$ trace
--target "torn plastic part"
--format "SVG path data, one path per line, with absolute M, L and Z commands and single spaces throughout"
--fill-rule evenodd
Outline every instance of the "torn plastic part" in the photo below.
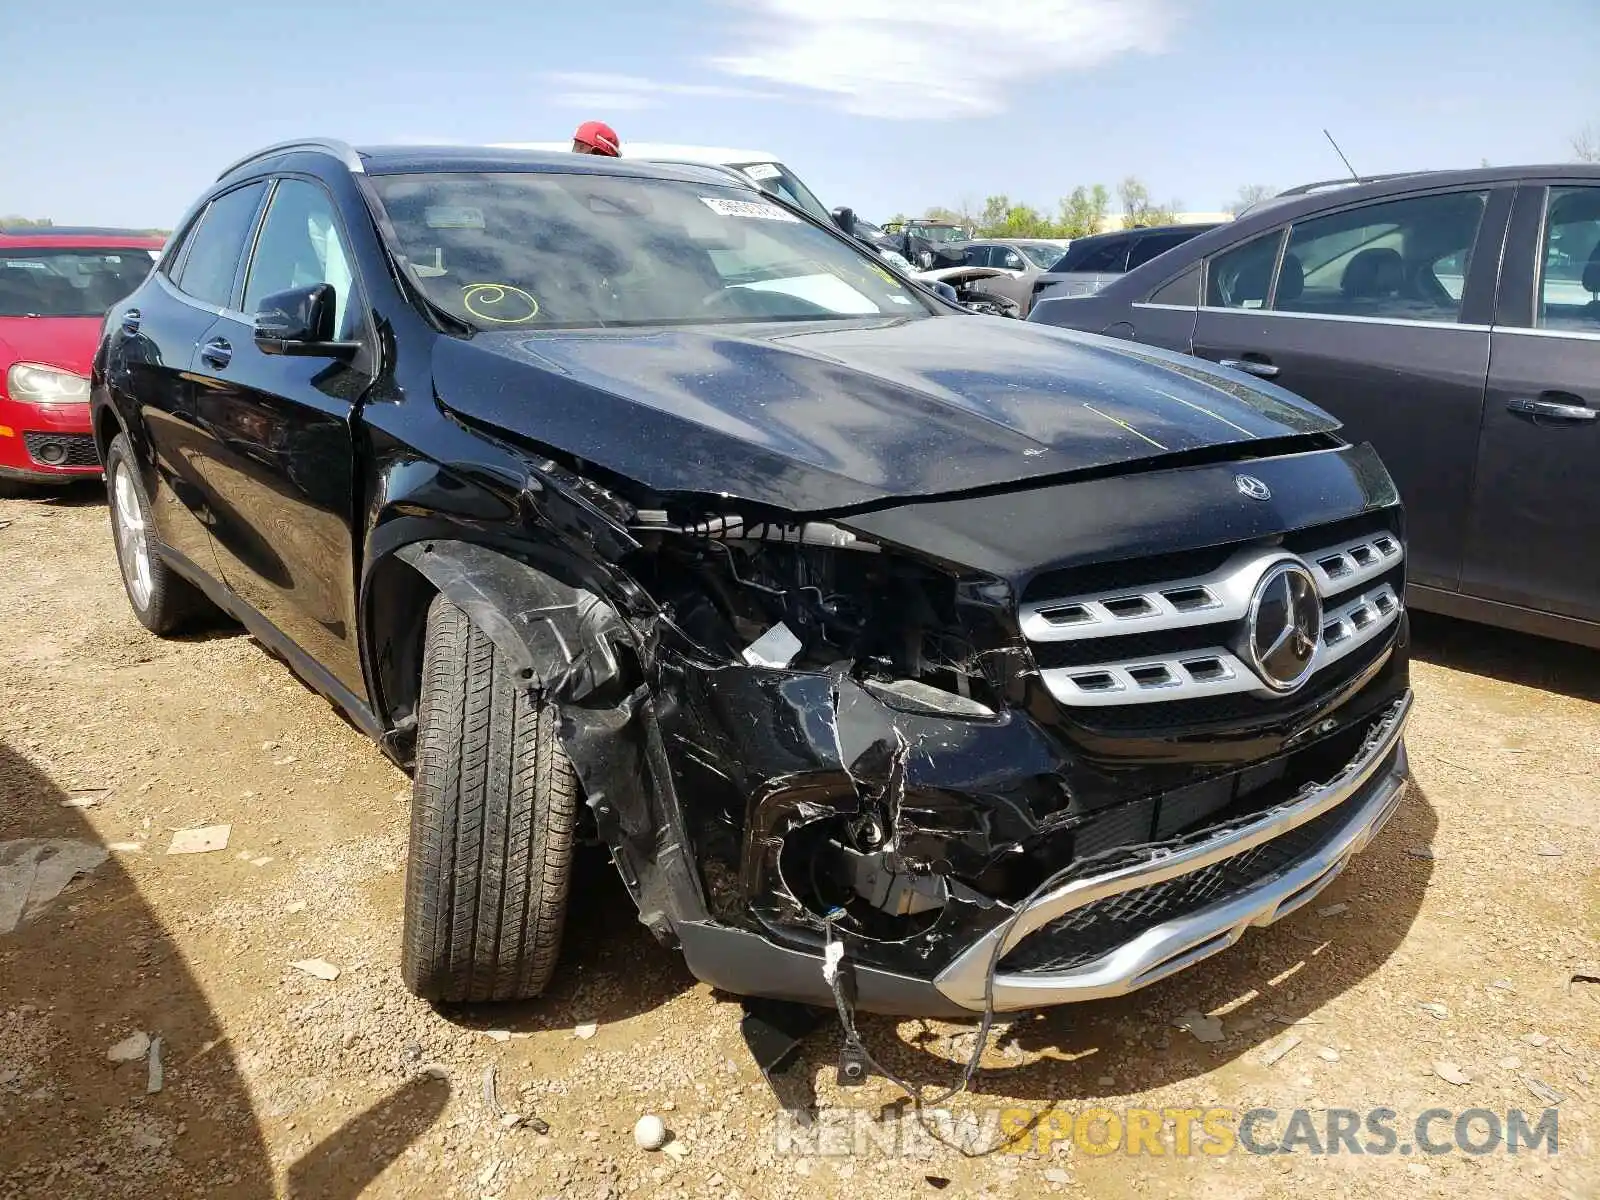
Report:
M 746 522 L 740 515 L 710 517 L 703 521 L 682 525 L 673 524 L 666 510 L 641 510 L 635 512 L 635 524 L 639 531 L 666 532 L 692 537 L 727 540 L 752 540 L 791 544 L 799 544 L 876 553 L 881 549 L 877 544 L 841 527 L 825 522 L 786 523 L 767 521 Z
M 779 622 L 743 650 L 744 661 L 750 665 L 774 668 L 786 668 L 803 649 L 803 645 L 784 623 Z
M 912 916 L 942 907 L 948 898 L 947 884 L 942 876 L 929 873 L 915 874 L 898 870 L 898 856 L 888 851 L 864 853 L 847 846 L 838 846 L 837 851 L 848 869 L 857 895 L 879 910 L 894 916 Z
M 890 706 L 905 711 L 952 717 L 992 717 L 996 714 L 990 707 L 970 698 L 930 686 L 917 680 L 904 679 L 885 681 L 864 679 L 861 686 Z
M 623 623 L 610 604 L 592 592 L 563 583 L 537 569 L 487 547 L 465 542 L 440 540 L 401 547 L 396 556 L 416 569 L 471 618 L 509 659 L 523 678 L 555 699 L 580 700 L 619 676 L 616 644 L 635 641 L 634 629 Z

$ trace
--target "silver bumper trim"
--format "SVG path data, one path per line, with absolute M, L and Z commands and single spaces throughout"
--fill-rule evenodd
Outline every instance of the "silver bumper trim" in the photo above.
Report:
M 1047 974 L 997 973 L 992 994 L 997 1012 L 1123 995 L 1151 984 L 1235 943 L 1249 927 L 1269 925 L 1312 899 L 1368 844 L 1401 803 L 1410 782 L 1402 732 L 1413 701 L 1409 691 L 1373 730 L 1360 753 L 1332 780 L 1300 795 L 1248 824 L 1150 861 L 1067 883 L 1039 898 L 1007 928 L 1004 923 L 969 947 L 934 980 L 939 990 L 952 1001 L 975 1012 L 983 1010 L 986 972 L 1002 936 L 1001 958 L 1029 935 L 1072 910 L 1114 895 L 1157 884 L 1200 869 L 1267 842 L 1357 796 L 1364 797 L 1347 822 L 1319 848 L 1292 867 L 1207 908 L 1153 927 L 1098 959 L 1069 970 Z

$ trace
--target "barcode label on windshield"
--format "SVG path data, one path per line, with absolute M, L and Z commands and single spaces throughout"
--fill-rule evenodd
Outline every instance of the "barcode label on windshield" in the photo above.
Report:
M 747 201 L 722 198 L 700 196 L 701 201 L 714 212 L 726 217 L 741 217 L 799 223 L 799 218 L 776 205 L 757 201 Z

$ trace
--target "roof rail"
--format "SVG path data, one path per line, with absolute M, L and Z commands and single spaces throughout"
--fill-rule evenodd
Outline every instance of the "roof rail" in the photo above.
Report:
M 1376 182 L 1407 177 L 1427 173 L 1422 171 L 1403 171 L 1348 178 L 1342 178 L 1308 183 L 1277 193 L 1277 197 L 1285 197 L 1303 195 L 1316 191 L 1341 187 L 1351 187 Z
M 324 153 L 340 160 L 347 169 L 358 174 L 365 173 L 361 158 L 351 146 L 341 140 L 326 138 L 306 138 L 276 143 L 245 156 L 230 165 L 218 175 L 217 179 L 221 180 L 246 165 L 257 160 L 294 150 L 301 150 Z

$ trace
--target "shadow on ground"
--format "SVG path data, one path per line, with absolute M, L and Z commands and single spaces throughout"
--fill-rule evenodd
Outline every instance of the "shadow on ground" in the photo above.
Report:
M 0 933 L 0 1190 L 8 1197 L 107 1198 L 193 1195 L 259 1200 L 275 1196 L 273 1162 L 226 1032 L 175 942 L 113 854 L 43 905 L 32 906 L 12 933 Z M 450 1094 L 443 1080 L 421 1080 L 405 1085 L 340 1128 L 287 1169 L 288 1194 L 306 1200 L 352 1200 L 437 1118 Z M 28 862 L 44 865 L 65 847 L 97 858 L 101 843 L 80 810 L 63 806 L 68 797 L 24 755 L 0 742 L 0 880 L 36 879 Z M 151 1095 L 148 1059 L 112 1063 L 106 1050 L 136 1031 L 159 1037 L 164 1081 Z
M 1418 660 L 1470 674 L 1490 677 L 1499 681 L 1558 693 L 1569 697 L 1600 702 L 1600 650 L 1415 610 L 1410 614 L 1413 656 Z

